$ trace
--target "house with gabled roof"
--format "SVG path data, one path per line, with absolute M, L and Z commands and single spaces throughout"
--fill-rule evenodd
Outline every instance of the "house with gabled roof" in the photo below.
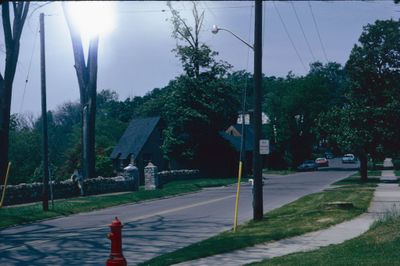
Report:
M 230 126 L 224 131 L 220 131 L 219 134 L 226 143 L 228 143 L 234 153 L 234 158 L 236 158 L 235 165 L 239 159 L 239 155 L 241 150 L 242 140 L 244 141 L 244 147 L 243 151 L 245 156 L 244 159 L 245 159 L 243 167 L 245 172 L 247 172 L 251 169 L 252 161 L 252 156 L 254 139 L 254 135 L 253 130 L 251 125 L 244 125 L 243 132 L 245 137 L 242 139 L 242 124 L 235 124 Z
M 158 167 L 160 172 L 166 168 L 166 163 L 163 157 L 163 153 L 161 149 L 163 138 L 162 132 L 165 126 L 161 118 L 159 117 L 151 117 L 147 118 L 136 118 L 131 121 L 122 136 L 113 150 L 110 157 L 113 162 L 114 168 L 116 172 L 121 172 L 126 165 L 128 165 L 132 158 L 134 159 L 135 163 L 139 170 L 139 175 L 142 184 L 144 180 L 144 168 L 150 161 Z

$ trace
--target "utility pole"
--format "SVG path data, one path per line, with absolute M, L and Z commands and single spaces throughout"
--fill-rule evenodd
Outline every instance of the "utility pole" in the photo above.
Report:
M 254 136 L 253 159 L 253 176 L 254 180 L 253 201 L 253 218 L 255 221 L 263 219 L 263 194 L 262 173 L 261 156 L 259 150 L 261 135 L 261 102 L 262 94 L 261 96 L 262 84 L 262 0 L 255 0 L 255 20 L 254 53 L 254 115 L 253 124 Z
M 43 211 L 48 211 L 48 202 L 49 180 L 48 153 L 48 145 L 47 118 L 46 95 L 46 83 L 45 60 L 45 43 L 44 20 L 44 15 L 42 12 L 40 15 L 40 46 L 41 78 L 41 97 L 42 121 L 43 143 L 43 182 L 42 199 L 42 203 Z

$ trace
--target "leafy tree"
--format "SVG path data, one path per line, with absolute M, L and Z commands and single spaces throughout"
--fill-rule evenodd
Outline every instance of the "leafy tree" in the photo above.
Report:
M 13 162 L 13 166 L 9 180 L 10 184 L 16 184 L 24 182 L 39 181 L 34 179 L 34 175 L 33 174 L 35 169 L 40 166 L 41 160 L 41 156 L 37 155 L 41 153 L 41 138 L 40 131 L 36 131 L 33 126 L 32 118 L 27 115 L 18 115 L 14 114 L 11 116 L 10 131 L 10 140 L 9 159 Z
M 378 20 L 373 24 L 365 26 L 358 43 L 352 49 L 346 68 L 351 79 L 351 89 L 348 95 L 348 104 L 342 107 L 322 116 L 321 120 L 326 120 L 326 122 L 320 121 L 321 126 L 329 135 L 332 140 L 337 142 L 344 150 L 352 151 L 359 156 L 360 162 L 361 179 L 367 179 L 367 161 L 368 155 L 375 157 L 392 154 L 400 149 L 399 130 L 398 125 L 400 121 L 399 103 L 400 89 L 400 21 L 390 20 L 382 21 Z
M 204 168 L 207 158 L 215 147 L 215 140 L 218 136 L 218 131 L 224 128 L 235 120 L 239 105 L 237 92 L 225 81 L 230 65 L 215 59 L 217 52 L 213 51 L 205 44 L 200 41 L 200 35 L 204 14 L 198 12 L 196 3 L 193 3 L 193 13 L 194 27 L 189 26 L 185 19 L 180 16 L 179 12 L 172 7 L 171 2 L 167 2 L 172 14 L 173 36 L 179 41 L 175 52 L 186 72 L 168 85 L 168 92 L 162 98 L 165 103 L 163 110 L 164 116 L 168 126 L 164 133 L 164 140 L 163 149 L 168 158 L 182 163 L 186 166 Z
M 342 66 L 336 63 L 331 62 L 324 65 L 318 62 L 311 64 L 310 71 L 305 77 L 297 77 L 290 73 L 284 78 L 268 77 L 264 78 L 264 86 L 268 88 L 265 98 L 263 109 L 267 112 L 271 122 L 268 128 L 268 133 L 275 149 L 271 156 L 271 167 L 282 167 L 289 166 L 294 167 L 298 165 L 302 160 L 314 157 L 314 153 L 318 151 L 319 141 L 325 137 L 317 133 L 315 119 L 323 112 L 337 106 L 343 105 L 344 94 L 348 85 L 348 79 Z
M 23 28 L 28 12 L 30 3 L 28 2 L 18 1 L 12 2 L 14 19 L 11 27 L 10 16 L 9 1 L 4 1 L 1 5 L 3 31 L 4 33 L 4 41 L 6 50 L 5 65 L 5 69 L 3 74 L 0 73 L 0 156 L 0 182 L 4 182 L 6 168 L 8 163 L 8 158 L 10 119 L 10 114 L 12 91 L 13 82 L 16 70 L 16 67 L 19 55 L 20 44 L 20 40 Z

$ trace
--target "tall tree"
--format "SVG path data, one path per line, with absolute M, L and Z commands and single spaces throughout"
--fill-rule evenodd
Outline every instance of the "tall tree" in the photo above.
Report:
M 271 166 L 279 168 L 285 165 L 295 167 L 303 160 L 312 158 L 314 153 L 318 152 L 319 141 L 326 136 L 322 134 L 317 134 L 315 119 L 323 112 L 337 106 L 341 106 L 345 103 L 343 99 L 348 86 L 348 79 L 343 68 L 340 64 L 330 62 L 326 64 L 316 62 L 311 64 L 310 71 L 305 77 L 297 77 L 289 73 L 286 78 L 279 78 L 269 77 L 264 79 L 264 83 L 268 88 L 268 92 L 266 93 L 264 110 L 266 110 L 271 121 L 267 128 L 275 148 L 271 158 Z
M 169 158 L 181 162 L 186 166 L 205 169 L 211 161 L 216 162 L 217 160 L 210 159 L 213 154 L 212 150 L 215 149 L 215 140 L 218 136 L 218 132 L 235 120 L 239 106 L 237 91 L 227 82 L 226 78 L 230 65 L 225 62 L 217 61 L 215 57 L 218 53 L 212 50 L 204 43 L 199 40 L 204 16 L 204 12 L 199 13 L 196 3 L 194 1 L 192 12 L 194 25 L 192 26 L 172 7 L 171 2 L 167 2 L 172 14 L 173 35 L 178 41 L 175 51 L 182 64 L 185 73 L 168 85 L 168 93 L 165 97 L 164 115 L 168 126 L 164 133 L 164 151 Z
M 98 46 L 99 40 L 98 35 L 90 40 L 87 61 L 85 59 L 81 37 L 79 31 L 72 22 L 70 13 L 66 3 L 63 3 L 63 9 L 69 29 L 72 42 L 75 63 L 75 67 L 80 91 L 80 100 L 82 115 L 82 173 L 85 178 L 95 177 L 95 128 L 96 106 L 97 74 L 98 64 Z
M 390 20 L 382 21 L 378 20 L 373 24 L 365 26 L 358 43 L 353 48 L 346 66 L 351 80 L 351 89 L 348 95 L 348 104 L 339 109 L 335 109 L 322 117 L 320 123 L 333 140 L 349 152 L 353 151 L 359 156 L 360 162 L 361 179 L 367 179 L 367 165 L 368 155 L 374 157 L 394 153 L 400 149 L 400 130 L 398 126 L 400 122 L 400 27 L 400 21 Z
M 9 133 L 10 123 L 10 114 L 13 82 L 16 71 L 16 67 L 19 55 L 20 45 L 20 40 L 23 28 L 29 9 L 29 2 L 18 1 L 12 2 L 13 12 L 14 17 L 12 26 L 11 27 L 9 2 L 7 0 L 1 4 L 2 12 L 2 20 L 4 35 L 4 39 L 6 51 L 5 65 L 5 69 L 3 74 L 0 73 L 0 181 L 3 183 L 8 160 Z

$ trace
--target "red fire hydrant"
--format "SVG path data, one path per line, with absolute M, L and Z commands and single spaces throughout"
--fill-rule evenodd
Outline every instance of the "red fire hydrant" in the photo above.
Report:
M 106 266 L 124 266 L 128 265 L 122 253 L 122 233 L 121 235 L 122 224 L 118 219 L 116 216 L 115 218 L 109 226 L 111 231 L 111 232 L 107 234 L 107 239 L 108 237 L 111 241 L 111 252 L 109 258 L 106 263 Z

